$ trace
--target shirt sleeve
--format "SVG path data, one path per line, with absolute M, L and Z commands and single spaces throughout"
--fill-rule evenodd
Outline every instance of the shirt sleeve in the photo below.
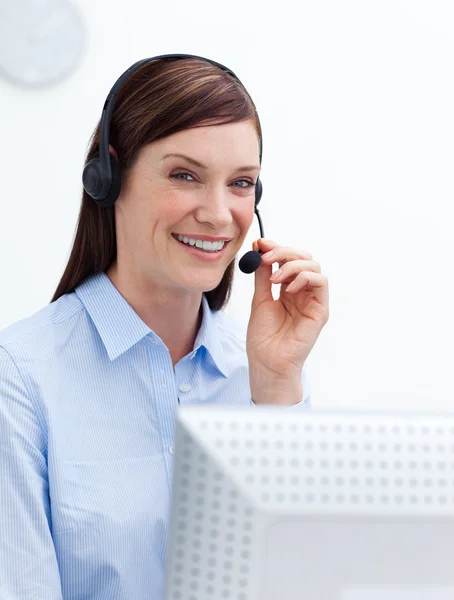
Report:
M 0 552 L 0 599 L 5 600 L 62 600 L 62 594 L 58 566 L 51 533 L 45 436 L 36 411 L 14 361 L 4 348 L 0 347 Z
M 296 411 L 305 410 L 309 410 L 311 407 L 311 389 L 307 374 L 305 366 L 302 371 L 302 386 L 303 390 L 302 397 L 301 401 L 293 405 L 287 406 L 284 408 L 287 410 Z M 250 402 L 252 406 L 258 406 L 251 398 Z

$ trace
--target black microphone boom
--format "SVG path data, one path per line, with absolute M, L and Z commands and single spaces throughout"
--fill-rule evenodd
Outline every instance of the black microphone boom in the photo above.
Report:
M 241 271 L 246 274 L 251 274 L 257 270 L 261 263 L 261 256 L 262 252 L 260 251 L 251 250 L 244 254 L 240 260 L 238 266 Z M 256 206 L 255 209 L 255 213 L 257 217 L 259 223 L 260 235 L 261 238 L 265 238 L 264 233 L 263 225 L 260 214 Z

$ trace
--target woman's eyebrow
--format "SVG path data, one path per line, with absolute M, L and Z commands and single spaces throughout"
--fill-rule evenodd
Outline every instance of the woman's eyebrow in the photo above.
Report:
M 192 164 L 198 168 L 207 169 L 208 167 L 191 157 L 180 153 L 169 153 L 164 156 L 161 160 L 165 160 L 166 158 L 173 157 L 181 158 Z M 249 171 L 260 170 L 260 165 L 249 165 L 237 168 L 237 171 Z

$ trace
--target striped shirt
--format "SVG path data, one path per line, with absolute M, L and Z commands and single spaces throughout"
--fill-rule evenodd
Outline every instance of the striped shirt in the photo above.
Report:
M 244 335 L 224 313 L 211 311 L 203 296 L 203 319 L 192 351 L 174 366 L 166 346 L 131 308 L 104 272 L 86 279 L 73 293 L 67 294 L 34 315 L 0 332 L 0 598 L 4 600 L 159 600 L 163 595 L 165 549 L 171 493 L 174 417 L 177 404 L 205 403 L 251 405 Z M 309 387 L 303 370 L 304 397 L 295 407 L 304 409 L 310 405 Z

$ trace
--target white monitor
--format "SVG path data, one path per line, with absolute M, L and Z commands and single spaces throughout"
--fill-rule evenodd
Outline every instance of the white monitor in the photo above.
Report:
M 249 407 L 189 406 L 179 408 L 176 424 L 173 500 L 170 525 L 166 579 L 166 600 L 454 600 L 454 415 L 327 412 L 300 412 L 276 408 Z

